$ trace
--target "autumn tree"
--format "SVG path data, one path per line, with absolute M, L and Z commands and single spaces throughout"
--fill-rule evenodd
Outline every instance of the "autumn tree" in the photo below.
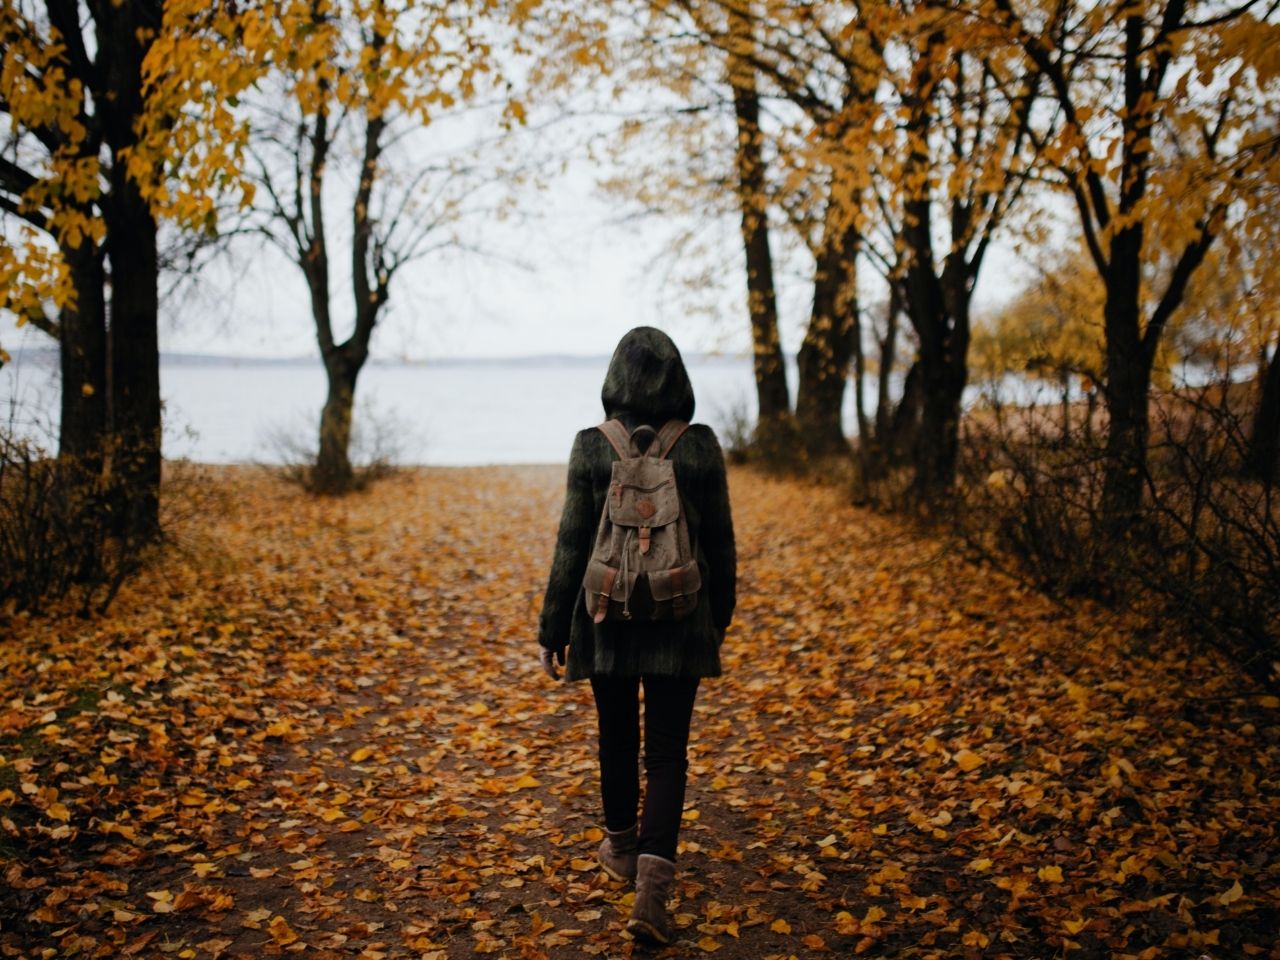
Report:
M 381 0 L 338 3 L 318 2 L 281 7 L 263 27 L 280 47 L 260 91 L 247 100 L 249 175 L 256 184 L 256 229 L 296 263 L 305 280 L 328 390 L 321 416 L 312 484 L 320 492 L 341 493 L 352 486 L 353 472 L 348 453 L 357 379 L 369 355 L 371 338 L 387 306 L 395 278 L 403 268 L 448 239 L 445 229 L 460 213 L 462 196 L 476 184 L 457 185 L 467 174 L 453 163 L 429 161 L 395 167 L 392 146 L 407 142 L 444 112 L 473 98 L 483 77 L 495 67 L 481 21 L 490 4 L 396 3 Z M 349 309 L 337 307 L 337 286 L 349 275 Z M 330 208 L 341 203 L 346 223 L 333 216 Z M 337 266 L 345 259 L 349 274 Z
M 732 254 L 703 271 L 689 284 L 705 290 L 729 269 L 742 276 L 741 295 L 750 338 L 757 415 L 754 442 L 769 458 L 794 456 L 791 399 L 780 330 L 777 279 L 780 218 L 769 105 L 752 61 L 757 25 L 744 4 L 692 4 L 677 0 L 616 0 L 608 6 L 612 24 L 603 100 L 595 108 L 606 115 L 616 114 L 615 101 L 622 104 L 623 117 L 613 145 L 621 172 L 604 178 L 605 189 L 651 215 L 683 218 L 690 226 L 676 236 L 671 246 L 686 276 L 707 259 L 702 232 L 711 224 L 733 224 L 735 249 L 717 241 L 715 251 L 734 249 Z
M 1274 179 L 1277 126 L 1275 117 L 1277 62 L 1270 54 L 1280 40 L 1274 8 L 1247 1 L 1238 5 L 1184 0 L 1054 4 L 993 0 L 991 7 L 974 7 L 974 17 L 995 19 L 1045 78 L 1046 94 L 1054 108 L 1034 130 L 1049 173 L 1074 202 L 1091 260 L 1104 286 L 1105 398 L 1109 418 L 1103 508 L 1111 534 L 1129 531 L 1140 506 L 1149 435 L 1148 390 L 1157 350 L 1173 315 L 1211 248 L 1227 234 L 1238 245 L 1257 223 L 1239 200 L 1261 180 Z M 1172 266 L 1157 278 L 1156 261 L 1164 256 Z
M 921 405 L 912 456 L 917 496 L 931 502 L 953 482 L 959 439 L 960 403 L 968 377 L 971 299 L 993 238 L 1005 226 L 1026 185 L 1025 174 L 1035 153 L 1027 131 L 1040 80 L 1035 69 L 1026 70 L 994 31 L 977 29 L 946 11 L 915 3 L 886 3 L 868 7 L 805 8 L 777 25 L 759 63 L 783 95 L 808 115 L 815 129 L 807 152 L 820 158 L 848 183 L 840 198 L 868 262 L 882 273 L 909 319 L 918 340 L 917 386 Z
M 840 413 L 856 338 L 856 214 L 850 209 L 848 180 L 826 163 L 791 165 L 788 158 L 813 123 L 782 96 L 762 66 L 762 51 L 773 43 L 765 3 L 678 2 L 616 3 L 624 20 L 643 24 L 646 43 L 630 45 L 623 57 L 629 76 L 675 95 L 673 104 L 644 118 L 663 147 L 664 163 L 623 185 L 623 191 L 651 206 L 738 221 L 758 413 L 756 444 L 770 459 L 849 453 Z M 779 250 L 787 271 L 794 257 L 813 278 L 810 313 L 798 359 L 799 378 L 793 414 L 780 333 L 777 282 Z
M 143 62 L 162 25 L 161 3 L 89 4 L 54 2 L 23 4 L 6 0 L 0 13 L 4 44 L 2 108 L 9 122 L 10 142 L 0 166 L 0 204 L 7 215 L 0 264 L 5 280 L 3 306 L 59 340 L 62 377 L 60 449 L 95 472 L 107 463 L 125 495 L 113 507 L 117 532 L 147 540 L 159 530 L 160 432 L 157 223 L 130 161 L 148 105 Z
M 746 277 L 747 306 L 752 338 L 753 369 L 756 383 L 758 413 L 757 438 L 768 447 L 777 447 L 791 412 L 789 391 L 779 331 L 776 287 L 769 231 L 769 196 L 758 83 L 754 62 L 757 46 L 756 25 L 748 3 L 742 8 L 729 4 L 726 21 L 726 72 L 732 99 L 735 136 L 736 192 L 740 215 Z

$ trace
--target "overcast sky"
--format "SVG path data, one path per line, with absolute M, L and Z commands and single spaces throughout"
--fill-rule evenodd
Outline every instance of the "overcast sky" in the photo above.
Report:
M 592 175 L 581 167 L 555 180 L 528 200 L 537 207 L 537 219 L 515 218 L 491 225 L 503 255 L 461 255 L 429 258 L 404 268 L 374 339 L 373 355 L 385 359 L 607 354 L 630 327 L 646 323 L 667 329 L 686 351 L 745 352 L 750 349 L 742 267 L 737 262 L 717 276 L 718 289 L 698 292 L 696 303 L 673 279 L 671 258 L 664 255 L 675 225 L 658 221 L 623 223 L 620 206 L 595 192 Z M 251 356 L 300 356 L 317 352 L 306 292 L 296 267 L 271 249 L 255 247 L 216 271 L 203 287 L 174 301 L 161 333 L 165 351 Z M 979 303 L 997 302 L 1013 293 L 1024 271 L 1020 261 L 1005 244 L 993 248 L 979 285 Z M 808 305 L 808 292 L 802 278 L 781 276 L 784 345 L 789 352 L 797 349 Z M 737 240 L 735 223 L 709 225 L 728 245 Z M 346 286 L 336 284 L 336 310 L 346 313 Z

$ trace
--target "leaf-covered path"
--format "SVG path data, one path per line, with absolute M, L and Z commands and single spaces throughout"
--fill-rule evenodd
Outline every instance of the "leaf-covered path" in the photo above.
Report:
M 0 956 L 64 956 L 553 957 L 649 955 L 621 937 L 630 894 L 595 868 L 598 827 L 591 699 L 586 685 L 554 686 L 536 667 L 534 627 L 561 502 L 561 467 L 410 471 L 348 501 L 314 501 L 252 469 L 218 468 L 199 484 L 200 514 L 184 523 L 178 551 L 128 587 L 103 620 L 59 616 L 14 622 L 0 649 Z M 996 957 L 1278 957 L 1280 712 L 1194 658 L 1137 656 L 1138 641 L 1113 614 L 1063 609 L 896 523 L 847 506 L 839 492 L 737 472 L 731 478 L 740 547 L 740 608 L 726 643 L 726 677 L 705 683 L 697 709 L 676 911 L 682 939 L 664 955 L 740 958 L 843 956 Z

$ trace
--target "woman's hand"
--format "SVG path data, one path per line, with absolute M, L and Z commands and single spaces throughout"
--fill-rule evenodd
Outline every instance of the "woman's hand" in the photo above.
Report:
M 552 680 L 560 680 L 561 676 L 559 668 L 564 666 L 565 660 L 565 651 L 563 647 L 553 651 L 545 647 L 540 647 L 540 661 L 543 669 Z

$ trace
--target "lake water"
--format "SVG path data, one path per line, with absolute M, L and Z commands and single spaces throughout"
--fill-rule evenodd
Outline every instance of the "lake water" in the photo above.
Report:
M 454 361 L 420 364 L 371 363 L 361 374 L 357 391 L 357 418 L 392 426 L 398 462 L 443 465 L 565 462 L 576 430 L 599 422 L 603 415 L 599 397 L 608 357 L 504 361 Z M 325 390 L 324 371 L 315 363 L 166 358 L 161 365 L 166 457 L 214 463 L 277 462 L 283 457 L 273 437 L 282 433 L 309 447 L 314 438 Z M 55 356 L 43 352 L 20 355 L 0 370 L 0 407 L 18 431 L 46 439 L 56 437 L 59 388 Z M 748 358 L 696 357 L 686 361 L 697 399 L 697 418 L 722 432 L 736 418 L 754 418 L 755 405 L 751 366 Z M 851 395 L 846 401 L 846 424 L 853 424 Z

